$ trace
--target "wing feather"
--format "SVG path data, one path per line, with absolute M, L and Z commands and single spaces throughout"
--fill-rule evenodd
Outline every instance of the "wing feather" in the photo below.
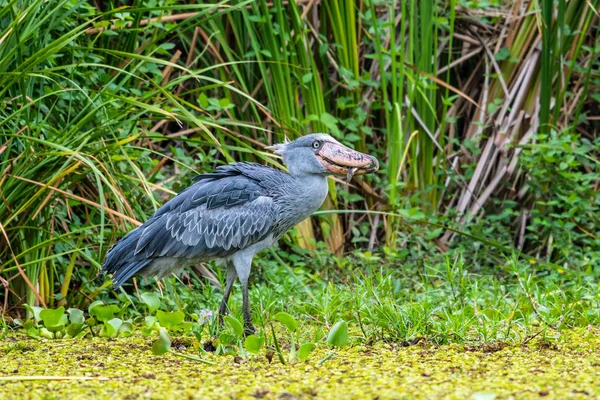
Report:
M 110 249 L 103 265 L 103 270 L 114 274 L 115 285 L 118 286 L 137 273 L 145 274 L 149 271 L 163 275 L 180 264 L 185 265 L 185 259 L 180 262 L 167 261 L 154 265 L 153 261 L 164 257 L 173 258 L 203 259 L 222 258 L 266 238 L 277 225 L 278 212 L 268 188 L 262 180 L 265 176 L 276 177 L 283 172 L 256 164 L 238 163 L 216 168 L 215 172 L 201 175 L 195 179 L 196 182 L 160 208 L 146 223 L 132 231 Z
M 251 201 L 239 205 L 226 207 L 227 200 L 223 198 L 215 200 L 220 202 L 223 206 L 216 208 L 211 208 L 208 202 L 202 205 L 185 210 L 175 210 L 156 219 L 145 228 L 136 246 L 135 254 L 143 252 L 146 257 L 180 257 L 193 258 L 205 256 L 209 257 L 222 257 L 261 240 L 268 235 L 270 229 L 276 220 L 276 211 L 271 198 L 266 196 L 259 196 Z

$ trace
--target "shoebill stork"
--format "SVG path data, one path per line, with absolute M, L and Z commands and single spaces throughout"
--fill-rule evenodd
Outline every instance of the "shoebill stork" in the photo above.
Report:
M 135 275 L 163 277 L 180 269 L 215 259 L 227 267 L 227 277 L 219 313 L 220 318 L 226 312 L 228 299 L 237 276 L 242 285 L 244 326 L 247 333 L 253 331 L 248 295 L 248 281 L 254 256 L 272 245 L 287 231 L 308 217 L 321 206 L 328 193 L 327 175 L 341 175 L 350 180 L 353 175 L 370 173 L 379 169 L 376 158 L 353 150 L 343 145 L 327 134 L 310 134 L 289 142 L 267 147 L 282 157 L 290 173 L 258 164 L 241 162 L 217 167 L 215 171 L 197 176 L 193 184 L 164 205 L 142 225 L 127 234 L 109 250 L 102 268 L 107 273 L 111 273 L 115 289 Z

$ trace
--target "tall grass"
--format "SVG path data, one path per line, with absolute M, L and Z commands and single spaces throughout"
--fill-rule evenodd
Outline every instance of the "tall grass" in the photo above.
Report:
M 6 284 L 6 306 L 22 304 L 84 303 L 99 291 L 93 280 L 107 247 L 122 233 L 141 221 L 167 198 L 187 184 L 192 173 L 235 160 L 279 163 L 262 151 L 264 145 L 310 132 L 329 132 L 344 143 L 379 156 L 384 168 L 376 177 L 355 178 L 348 187 L 331 182 L 325 209 L 375 209 L 389 214 L 327 213 L 303 222 L 290 236 L 291 242 L 313 251 L 322 240 L 330 251 L 341 253 L 355 245 L 370 249 L 383 242 L 390 248 L 403 247 L 411 222 L 398 216 L 420 214 L 458 226 L 425 236 L 443 250 L 452 245 L 456 230 L 479 220 L 495 202 L 521 202 L 524 211 L 510 223 L 519 244 L 527 224 L 528 193 L 527 172 L 520 163 L 523 150 L 535 143 L 537 133 L 576 131 L 594 139 L 597 122 L 585 113 L 595 106 L 589 93 L 598 74 L 598 1 L 526 1 L 507 4 L 505 8 L 467 9 L 454 0 L 444 3 L 426 0 L 294 2 L 237 0 L 195 5 L 167 0 L 152 8 L 137 0 L 125 7 L 119 2 L 97 4 L 55 0 L 12 0 L 0 9 L 0 277 Z
M 0 115 L 0 176 L 2 200 L 0 204 L 1 252 L 0 271 L 5 282 L 9 282 L 5 296 L 13 297 L 14 304 L 23 303 L 49 305 L 69 295 L 73 301 L 85 301 L 84 293 L 90 292 L 94 285 L 85 287 L 95 277 L 101 259 L 115 232 L 106 228 L 110 225 L 122 231 L 130 229 L 144 219 L 148 208 L 157 207 L 161 201 L 154 196 L 163 193 L 172 194 L 173 184 L 156 185 L 160 160 L 163 156 L 155 149 L 165 138 L 152 132 L 159 121 L 175 121 L 195 127 L 214 143 L 216 139 L 211 131 L 222 126 L 206 116 L 188 111 L 185 101 L 169 93 L 189 80 L 200 83 L 198 90 L 214 86 L 213 79 L 192 71 L 170 62 L 160 42 L 145 42 L 145 51 L 125 52 L 128 44 L 115 39 L 107 42 L 108 48 L 97 47 L 97 37 L 86 34 L 95 18 L 103 17 L 83 2 L 74 6 L 65 0 L 24 4 L 15 1 L 0 12 L 0 19 L 4 20 L 0 42 L 0 96 L 4 99 Z M 194 18 L 199 19 L 218 9 L 198 6 Z M 157 26 L 145 33 L 148 38 L 161 38 L 164 27 Z M 69 287 L 74 265 L 82 266 L 77 271 L 79 288 Z M 175 162 L 174 167 L 189 171 L 188 166 L 167 156 L 163 161 Z M 169 66 L 178 70 L 177 79 L 168 79 L 165 72 Z M 78 23 L 72 19 L 75 14 L 88 22 Z M 153 10 L 139 9 L 131 15 Z M 149 140 L 154 140 L 156 144 L 148 146 Z

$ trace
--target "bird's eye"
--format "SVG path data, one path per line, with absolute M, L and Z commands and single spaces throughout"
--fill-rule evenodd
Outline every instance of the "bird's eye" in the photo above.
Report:
M 319 149 L 321 146 L 321 142 L 319 141 L 314 141 L 312 144 L 313 149 Z

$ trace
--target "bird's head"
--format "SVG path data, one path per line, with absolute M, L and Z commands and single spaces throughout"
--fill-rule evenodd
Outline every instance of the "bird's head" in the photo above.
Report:
M 304 175 L 308 174 L 327 175 L 345 175 L 348 181 L 355 175 L 365 174 L 377 171 L 379 167 L 377 159 L 369 155 L 358 152 L 343 145 L 328 134 L 317 133 L 304 136 L 292 141 L 274 145 L 266 148 L 282 156 L 285 164 L 292 175 Z

